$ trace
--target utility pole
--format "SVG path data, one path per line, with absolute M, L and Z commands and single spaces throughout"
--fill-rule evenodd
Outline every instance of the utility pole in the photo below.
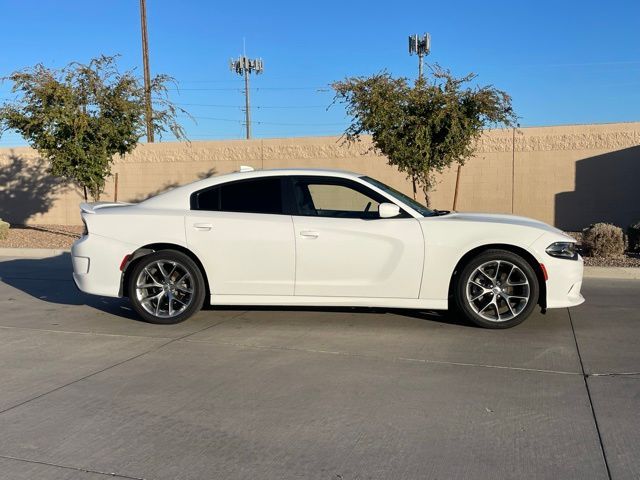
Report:
M 244 76 L 245 90 L 245 106 L 246 128 L 246 139 L 250 139 L 251 137 L 250 97 L 249 78 L 250 73 L 261 74 L 264 68 L 262 59 L 250 59 L 244 54 L 235 60 L 231 59 L 230 62 L 230 69 L 239 75 Z
M 411 35 L 408 37 L 409 43 L 409 55 L 417 54 L 419 59 L 419 74 L 418 78 L 421 79 L 423 78 L 423 69 L 424 57 L 430 53 L 430 33 L 426 33 L 421 37 L 418 35 Z
M 150 144 L 154 142 L 153 121 L 152 105 L 151 100 L 150 72 L 149 63 L 148 41 L 146 12 L 146 0 L 140 0 L 140 13 L 141 25 L 142 45 L 144 77 L 145 114 L 147 135 L 147 140 Z

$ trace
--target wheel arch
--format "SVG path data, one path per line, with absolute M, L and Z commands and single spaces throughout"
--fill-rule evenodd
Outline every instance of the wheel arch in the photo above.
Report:
M 154 243 L 140 247 L 131 254 L 131 257 L 124 267 L 121 277 L 120 288 L 120 296 L 127 297 L 127 287 L 134 265 L 147 255 L 163 250 L 172 250 L 180 252 L 191 258 L 198 267 L 203 277 L 205 285 L 205 300 L 208 304 L 210 300 L 210 288 L 207 273 L 201 261 L 192 251 L 185 247 L 177 244 L 169 243 Z
M 544 309 L 546 309 L 547 292 L 546 285 L 545 274 L 539 262 L 530 252 L 523 248 L 515 245 L 509 244 L 492 243 L 479 246 L 472 249 L 465 253 L 460 259 L 456 265 L 451 275 L 449 284 L 448 295 L 450 306 L 452 301 L 454 289 L 460 273 L 466 264 L 475 257 L 485 251 L 495 249 L 499 249 L 508 251 L 518 255 L 524 259 L 532 268 L 536 275 L 539 285 L 539 295 L 538 304 Z

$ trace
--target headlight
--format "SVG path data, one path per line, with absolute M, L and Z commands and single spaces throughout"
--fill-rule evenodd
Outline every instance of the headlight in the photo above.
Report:
M 557 242 L 552 244 L 547 247 L 546 252 L 550 256 L 558 258 L 571 259 L 576 260 L 578 257 L 578 255 L 575 242 Z

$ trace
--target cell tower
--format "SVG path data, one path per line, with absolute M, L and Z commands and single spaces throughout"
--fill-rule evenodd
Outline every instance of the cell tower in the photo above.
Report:
M 431 42 L 429 33 L 425 33 L 421 38 L 418 34 L 408 36 L 409 44 L 409 54 L 412 55 L 416 54 L 419 58 L 419 78 L 421 79 L 423 75 L 423 58 L 430 53 Z
M 235 60 L 231 59 L 230 62 L 230 69 L 239 75 L 244 76 L 245 86 L 245 103 L 246 125 L 246 138 L 250 140 L 251 136 L 250 100 L 249 77 L 250 73 L 261 74 L 264 68 L 262 59 L 250 59 L 244 54 Z

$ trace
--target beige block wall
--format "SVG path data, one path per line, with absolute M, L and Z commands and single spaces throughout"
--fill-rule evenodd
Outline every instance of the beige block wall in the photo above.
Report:
M 476 155 L 461 168 L 457 209 L 463 211 L 514 213 L 539 219 L 566 229 L 578 229 L 596 221 L 608 221 L 624 226 L 640 216 L 637 186 L 640 176 L 640 123 L 563 126 L 488 131 L 480 140 Z M 346 145 L 335 137 L 142 144 L 130 155 L 114 159 L 113 174 L 118 173 L 118 201 L 137 201 L 172 186 L 184 184 L 210 173 L 221 174 L 236 170 L 243 164 L 257 168 L 278 168 L 295 167 L 344 169 L 372 176 L 411 195 L 411 183 L 386 162 L 385 158 L 371 151 L 369 138 L 353 145 Z M 28 148 L 0 149 L 0 217 L 15 223 L 46 224 L 79 224 L 78 205 L 83 200 L 77 187 L 58 188 L 44 172 L 45 164 L 38 164 L 38 154 Z M 456 175 L 456 166 L 440 174 L 432 199 L 433 206 L 442 209 L 452 209 Z M 113 200 L 115 193 L 114 176 L 107 183 L 102 200 Z

